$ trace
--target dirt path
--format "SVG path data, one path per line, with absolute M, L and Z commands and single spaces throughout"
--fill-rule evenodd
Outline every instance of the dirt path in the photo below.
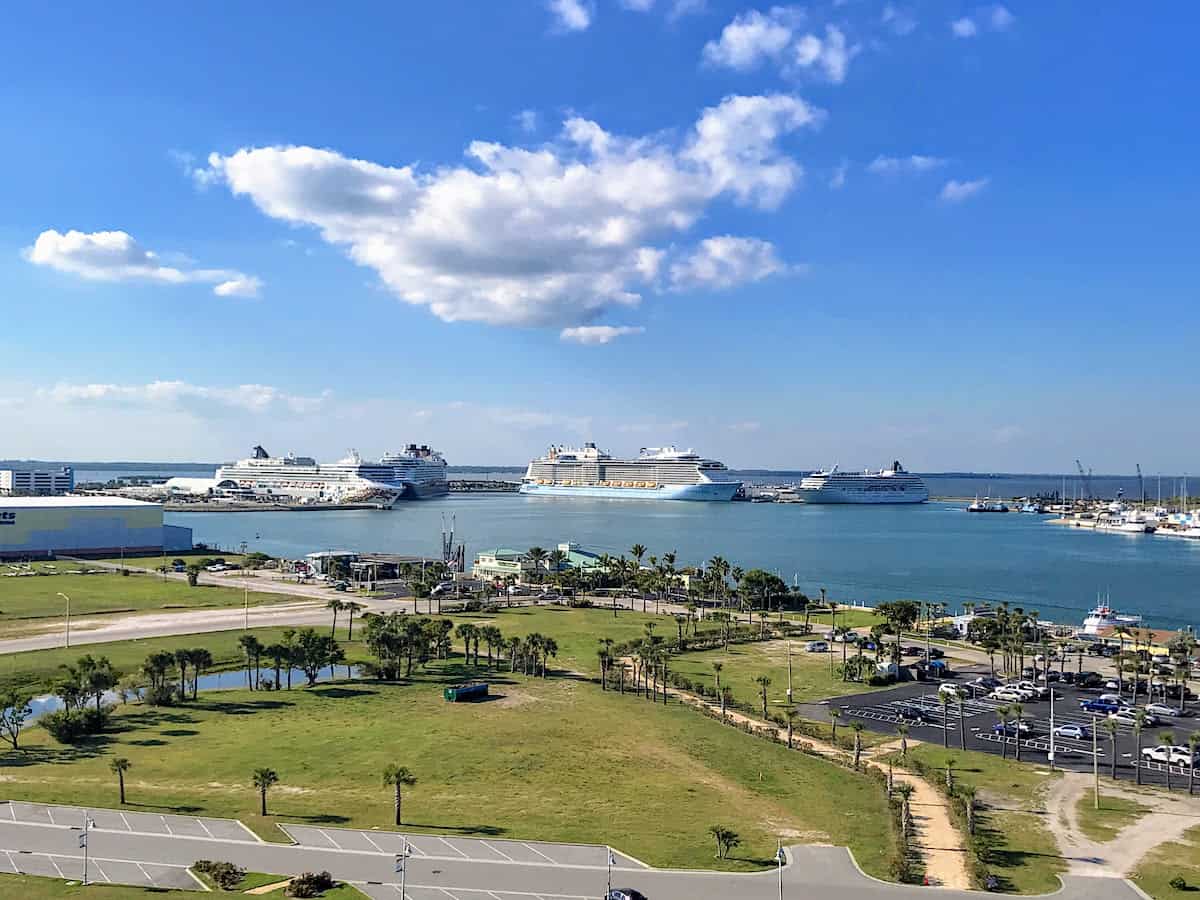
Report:
M 1200 797 L 1189 797 L 1184 793 L 1169 794 L 1159 790 L 1138 789 L 1107 781 L 1101 785 L 1101 796 L 1117 796 L 1134 801 L 1150 809 L 1106 842 L 1093 841 L 1083 833 L 1079 825 L 1077 810 L 1080 799 L 1091 795 L 1094 780 L 1088 774 L 1067 772 L 1052 786 L 1046 797 L 1047 818 L 1072 875 L 1107 877 L 1127 877 L 1150 851 L 1162 844 L 1179 840 L 1186 830 L 1200 824 Z
M 962 837 L 952 821 L 948 802 L 932 785 L 916 774 L 899 768 L 893 768 L 893 781 L 908 783 L 914 788 L 910 803 L 915 829 L 914 844 L 920 852 L 929 884 L 959 890 L 970 890 L 971 886 L 966 866 L 966 851 Z M 794 739 L 808 745 L 817 755 L 844 762 L 851 758 L 852 754 L 832 744 L 804 735 L 796 735 Z M 666 688 L 667 695 L 684 703 L 719 714 L 720 706 L 696 695 L 673 688 Z M 726 716 L 729 721 L 753 726 L 774 728 L 780 740 L 786 742 L 787 730 L 733 710 L 727 710 Z M 883 757 L 899 747 L 886 744 L 869 751 L 864 749 L 862 756 L 865 764 L 884 770 L 879 763 L 870 761 L 871 756 Z M 909 740 L 910 746 L 919 742 Z

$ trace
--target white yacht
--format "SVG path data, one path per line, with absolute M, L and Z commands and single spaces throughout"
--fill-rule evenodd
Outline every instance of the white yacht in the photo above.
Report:
M 403 493 L 403 489 L 392 482 L 393 468 L 364 462 L 353 449 L 345 459 L 330 464 L 318 463 L 312 457 L 300 457 L 290 454 L 284 457 L 273 457 L 261 446 L 255 446 L 252 457 L 218 468 L 214 476 L 219 487 L 234 487 L 242 493 L 264 499 L 297 503 L 365 504 L 389 509 Z
M 440 452 L 432 450 L 426 445 L 409 444 L 404 451 L 385 454 L 380 460 L 380 465 L 392 468 L 392 476 L 389 480 L 404 489 L 403 498 L 423 499 L 448 493 L 447 464 Z
M 1121 504 L 1111 504 L 1107 509 L 1096 516 L 1095 523 L 1096 530 L 1126 533 L 1152 533 L 1157 530 L 1158 522 L 1156 518 L 1142 511 L 1128 508 Z
M 905 504 L 926 502 L 929 498 L 929 491 L 920 476 L 906 471 L 898 461 L 894 461 L 891 467 L 875 471 L 867 470 L 860 474 L 839 471 L 837 466 L 813 473 L 803 478 L 799 486 L 788 492 L 795 502 L 823 504 Z
M 657 448 L 642 448 L 636 459 L 618 459 L 589 442 L 579 449 L 553 445 L 546 455 L 530 462 L 519 490 L 527 494 L 598 497 L 620 499 L 645 499 L 711 501 L 730 501 L 741 485 L 739 481 L 727 479 L 727 466 L 718 461 L 703 458 L 693 450 L 680 450 L 673 446 Z
M 1097 635 L 1101 630 L 1120 626 L 1135 627 L 1140 625 L 1143 617 L 1136 615 L 1125 615 L 1117 613 L 1113 608 L 1106 603 L 1100 603 L 1084 618 L 1081 634 Z

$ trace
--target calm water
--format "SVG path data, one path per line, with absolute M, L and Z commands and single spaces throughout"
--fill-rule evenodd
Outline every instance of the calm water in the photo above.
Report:
M 678 565 L 702 563 L 718 553 L 743 568 L 768 568 L 811 594 L 824 585 L 832 599 L 873 603 L 903 597 L 942 601 L 957 607 L 963 601 L 1006 601 L 1040 611 L 1044 619 L 1077 624 L 1099 593 L 1110 593 L 1113 604 L 1123 611 L 1143 613 L 1151 623 L 1167 627 L 1200 624 L 1200 541 L 1141 535 L 1102 534 L 1047 524 L 1043 517 L 1021 514 L 969 515 L 958 505 L 938 503 L 901 507 L 816 506 L 737 503 L 682 503 L 495 495 L 460 495 L 402 505 L 391 511 L 346 511 L 251 513 L 172 513 L 167 521 L 193 528 L 196 540 L 234 549 L 242 542 L 273 555 L 299 556 L 315 550 L 337 548 L 439 556 L 443 517 L 455 516 L 458 538 L 465 542 L 468 560 L 481 550 L 504 546 L 523 549 L 571 540 L 598 551 L 619 554 L 642 542 L 653 555 L 676 549 Z

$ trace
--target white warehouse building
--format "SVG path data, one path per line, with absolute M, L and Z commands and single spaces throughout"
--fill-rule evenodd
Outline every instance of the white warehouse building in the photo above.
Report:
M 60 555 L 93 556 L 180 551 L 192 549 L 192 529 L 164 524 L 162 505 L 119 497 L 101 496 L 69 496 L 65 497 L 0 497 L 0 558 L 14 559 Z

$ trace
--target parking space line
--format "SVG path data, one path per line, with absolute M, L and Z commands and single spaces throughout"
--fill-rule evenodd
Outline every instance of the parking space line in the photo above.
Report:
M 94 865 L 96 869 L 104 880 L 109 883 L 112 883 L 112 881 L 103 870 L 98 861 L 96 860 L 92 860 L 92 865 Z
M 527 843 L 522 842 L 522 845 L 536 853 L 553 864 L 559 865 L 558 861 L 555 860 Z
M 13 868 L 14 872 L 20 874 L 20 869 L 15 862 L 10 851 L 6 850 L 4 852 L 7 857 L 10 864 Z
M 480 839 L 480 843 L 484 846 L 503 857 L 507 860 L 514 861 L 511 857 L 506 854 L 486 841 Z
M 453 850 L 457 853 L 462 857 L 466 859 L 470 859 L 471 857 L 464 853 L 456 847 L 444 839 L 439 836 L 437 839 L 443 843 L 448 847 Z
M 214 836 L 202 819 L 196 817 L 196 821 L 210 838 Z
M 65 879 L 66 877 L 52 855 L 44 854 L 53 866 L 58 873 L 59 877 Z
M 253 841 L 260 844 L 265 843 L 264 839 L 257 834 L 240 820 L 235 818 L 233 821 L 245 831 L 249 834 Z
M 119 814 L 126 827 L 128 831 L 132 832 L 133 830 L 132 826 L 129 822 L 126 816 L 122 811 Z
M 11 818 L 15 823 L 17 821 L 14 810 L 11 801 L 4 804 L 8 810 Z
M 167 821 L 164 815 L 160 815 L 160 819 L 167 830 L 168 834 L 173 836 L 174 834 Z
M 382 853 L 386 853 L 385 852 L 382 847 L 381 847 L 365 832 L 361 832 L 362 836 L 374 847 Z
M 323 829 L 318 829 L 318 832 L 330 842 L 336 849 L 340 850 L 344 849 Z
M 493 899 L 494 900 L 501 900 L 501 898 L 495 893 L 491 891 L 487 891 L 487 892 Z
M 442 888 L 438 888 L 444 893 L 453 899 L 451 900 L 460 900 L 457 896 L 448 890 Z
M 145 869 L 141 862 L 136 863 L 137 867 L 150 884 L 154 885 L 154 880 Z
M 46 806 L 44 809 L 51 823 L 56 825 L 58 824 L 54 819 L 50 807 Z

